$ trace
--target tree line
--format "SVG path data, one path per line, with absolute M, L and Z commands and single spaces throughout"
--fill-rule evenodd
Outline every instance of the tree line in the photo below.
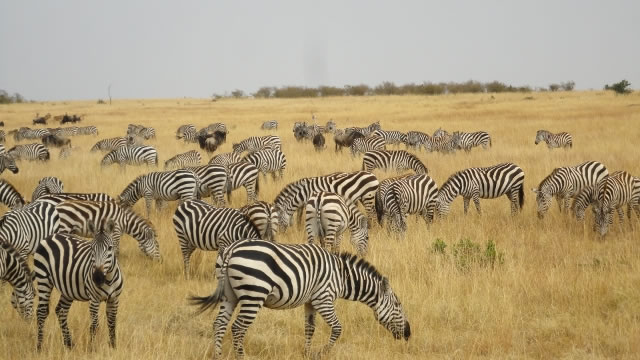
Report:
M 0 89 L 0 104 L 5 104 L 20 103 L 27 102 L 24 97 L 20 94 L 19 93 L 15 93 L 12 95 L 7 92 L 7 91 Z

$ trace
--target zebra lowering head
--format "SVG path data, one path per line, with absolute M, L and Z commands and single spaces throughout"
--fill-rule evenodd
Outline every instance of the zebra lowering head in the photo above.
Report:
M 116 250 L 114 243 L 113 234 L 115 230 L 115 224 L 112 220 L 106 221 L 103 225 L 96 229 L 95 225 L 92 221 L 88 223 L 89 230 L 95 234 L 94 239 L 91 243 L 93 255 L 93 268 L 92 279 L 97 286 L 103 285 L 107 279 L 105 274 L 111 273 L 117 265 Z
M 0 280 L 9 282 L 13 288 L 11 300 L 12 305 L 20 315 L 24 319 L 28 321 L 32 318 L 35 293 L 33 282 L 34 274 L 29 268 L 25 260 L 11 245 L 0 240 Z
M 5 153 L 6 154 L 0 154 L 0 175 L 6 169 L 10 170 L 12 173 L 16 174 L 20 171 L 16 165 L 15 159 L 10 155 Z

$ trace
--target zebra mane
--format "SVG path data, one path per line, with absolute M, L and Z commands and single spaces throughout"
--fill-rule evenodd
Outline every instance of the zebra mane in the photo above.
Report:
M 0 240 L 0 247 L 8 253 L 9 255 L 14 257 L 25 273 L 28 277 L 30 276 L 31 272 L 31 271 L 26 261 L 18 252 L 12 245 L 1 239 Z
M 552 172 L 543 179 L 540 183 L 538 189 L 539 190 L 541 189 L 543 185 L 550 181 L 551 181 L 551 179 L 557 175 L 557 173 L 562 169 L 560 168 L 555 168 Z
M 274 202 L 274 205 L 285 201 L 285 199 L 289 198 L 291 193 L 293 192 L 292 189 L 295 189 L 300 187 L 300 186 L 303 182 L 307 181 L 308 178 L 302 178 L 286 185 L 278 194 L 275 198 L 273 204 Z
M 346 252 L 342 252 L 339 256 L 341 262 L 349 267 L 349 268 L 357 270 L 364 270 L 365 273 L 375 278 L 376 280 L 383 281 L 384 277 L 374 266 L 363 258 L 351 253 Z
M 114 204 L 120 208 L 125 214 L 132 215 L 130 216 L 139 220 L 137 221 L 141 221 L 146 225 L 151 228 L 156 235 L 157 237 L 157 232 L 152 222 L 134 211 L 132 208 L 125 208 L 118 205 L 114 202 L 109 202 Z

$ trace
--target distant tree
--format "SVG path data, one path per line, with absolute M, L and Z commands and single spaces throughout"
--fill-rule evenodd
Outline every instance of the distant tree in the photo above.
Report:
M 324 97 L 331 96 L 341 96 L 345 95 L 345 90 L 342 88 L 335 87 L 331 86 L 320 86 L 318 90 L 319 90 L 320 96 Z
M 561 89 L 564 91 L 573 91 L 575 87 L 575 82 L 573 81 L 567 81 L 569 82 L 564 82 L 560 84 Z
M 495 81 L 485 84 L 486 92 L 491 93 L 499 93 L 507 91 L 507 85 L 501 82 L 497 81 Z
M 235 98 L 242 98 L 246 95 L 244 95 L 244 91 L 237 89 L 233 91 L 232 90 L 231 95 Z
M 560 89 L 560 85 L 555 83 L 549 85 L 549 90 L 553 92 L 555 92 L 559 90 Z
M 257 93 L 254 93 L 254 97 L 259 98 L 268 98 L 272 97 L 275 90 L 274 88 L 270 87 L 262 87 L 255 92 Z
M 621 82 L 615 83 L 611 85 L 605 85 L 605 90 L 611 90 L 617 93 L 618 94 L 628 94 L 632 92 L 632 90 L 627 88 L 632 84 L 626 80 L 622 80 Z
M 359 84 L 361 85 L 352 85 L 354 86 L 346 85 L 345 87 L 345 91 L 347 95 L 354 96 L 362 96 L 369 95 L 371 91 L 371 90 L 369 86 L 364 84 Z
M 375 95 L 396 95 L 400 93 L 398 87 L 392 82 L 386 81 L 381 84 L 375 87 L 373 91 Z

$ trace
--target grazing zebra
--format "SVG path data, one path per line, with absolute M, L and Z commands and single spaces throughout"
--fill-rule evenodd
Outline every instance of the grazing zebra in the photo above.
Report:
M 234 152 L 229 152 L 231 153 L 223 153 L 212 157 L 209 161 L 209 165 L 217 165 L 222 166 L 226 168 L 230 165 L 234 163 L 240 162 L 242 159 L 238 153 Z
M 202 160 L 201 156 L 199 152 L 195 150 L 191 150 L 184 153 L 178 154 L 170 159 L 166 161 L 164 166 L 165 170 L 172 168 L 181 168 L 189 166 L 198 166 Z
M 257 201 L 252 204 L 246 205 L 237 210 L 246 216 L 247 216 L 254 225 L 260 234 L 260 238 L 266 240 L 275 241 L 276 235 L 278 228 L 278 217 L 277 213 L 272 205 L 263 201 Z
M 618 213 L 620 227 L 622 230 L 623 214 L 622 207 L 627 204 L 628 210 L 628 217 L 631 218 L 631 209 L 635 209 L 637 215 L 640 216 L 640 178 L 637 178 L 624 171 L 617 171 L 604 178 L 598 186 L 598 191 L 597 202 L 593 208 L 595 216 L 595 225 L 594 230 L 598 230 L 601 236 L 605 236 L 608 231 L 608 226 L 613 223 L 613 212 L 615 209 Z
M 38 201 L 29 204 L 18 210 L 11 210 L 4 214 L 0 219 L 0 238 L 10 244 L 25 259 L 31 254 L 33 254 L 40 243 L 46 237 L 55 233 L 59 230 L 59 216 L 55 209 L 55 205 L 45 202 Z
M 98 135 L 98 131 L 97 127 L 93 126 L 87 126 L 83 127 L 78 127 L 77 130 L 77 135 Z
M 46 161 L 50 159 L 50 154 L 48 149 L 43 145 L 39 143 L 31 143 L 33 144 L 17 145 L 7 151 L 7 154 L 14 158 L 16 160 L 31 160 Z
M 183 139 L 184 142 L 196 142 L 197 140 L 197 135 L 196 137 L 197 130 L 194 125 L 190 124 L 186 124 L 188 125 L 181 125 L 176 132 L 176 138 L 179 139 Z
M 236 307 L 241 307 L 232 326 L 233 341 L 236 358 L 244 358 L 243 342 L 247 330 L 254 321 L 260 308 L 281 309 L 294 308 L 305 304 L 305 340 L 304 351 L 306 356 L 310 355 L 311 342 L 315 327 L 315 313 L 319 313 L 331 329 L 330 339 L 320 355 L 326 354 L 333 346 L 343 330 L 335 312 L 335 301 L 339 298 L 361 302 L 373 309 L 375 318 L 396 338 L 408 340 L 411 334 L 410 326 L 401 304 L 391 287 L 388 279 L 380 274 L 372 265 L 363 259 L 347 253 L 335 255 L 313 244 L 286 245 L 259 240 L 248 240 L 235 243 L 219 254 L 216 261 L 217 287 L 213 294 L 205 297 L 189 297 L 193 305 L 200 306 L 200 312 L 214 308 L 220 303 L 220 310 L 214 322 L 214 354 L 216 358 L 221 358 L 223 337 Z
M 141 197 L 145 199 L 147 219 L 150 217 L 151 207 L 152 200 L 156 200 L 156 210 L 160 210 L 165 201 L 170 201 L 177 200 L 181 203 L 187 200 L 194 199 L 197 195 L 197 190 L 199 186 L 199 180 L 193 172 L 189 170 L 180 169 L 172 171 L 156 172 L 140 175 L 127 186 L 117 198 L 117 202 L 122 206 L 126 208 L 132 207 Z
M 245 151 L 248 151 L 249 153 L 264 149 L 265 147 L 269 147 L 281 150 L 281 141 L 278 136 L 268 135 L 269 136 L 254 137 L 250 137 L 244 140 L 237 144 L 232 145 L 233 152 L 240 154 Z
M 20 209 L 25 205 L 25 201 L 23 197 L 13 185 L 6 180 L 0 179 L 0 202 L 12 210 L 16 210 Z
M 364 135 L 365 137 L 368 136 L 377 130 L 381 130 L 381 127 L 379 121 L 377 121 L 364 128 L 354 127 L 346 128 L 345 130 L 345 134 L 348 134 L 355 131 L 360 133 Z
M 598 197 L 598 184 L 583 187 L 582 190 L 575 195 L 572 202 L 571 207 L 572 212 L 578 221 L 583 221 L 585 217 L 585 213 L 587 208 L 592 205 L 596 204 Z
M 459 143 L 460 133 L 456 132 L 452 135 L 446 133 L 442 135 L 437 136 L 433 136 L 425 143 L 425 147 L 427 151 L 432 152 L 440 152 L 446 154 L 455 152 L 457 148 L 457 144 Z
M 400 172 L 407 170 L 412 170 L 419 174 L 427 174 L 428 170 L 426 167 L 415 155 L 403 150 L 394 150 L 390 151 L 386 150 L 380 151 L 369 151 L 364 154 L 363 161 L 362 170 L 370 172 L 374 169 L 378 168 L 386 170 L 394 169 Z
M 491 136 L 486 131 L 480 131 L 478 132 L 467 133 L 465 132 L 456 132 L 460 135 L 456 139 L 457 141 L 455 145 L 458 149 L 462 149 L 466 152 L 470 152 L 472 148 L 478 146 L 482 146 L 485 150 L 492 146 Z
M 368 227 L 367 218 L 363 216 L 354 204 L 350 202 L 348 203 L 338 194 L 327 192 L 319 192 L 310 197 L 306 204 L 306 209 L 305 228 L 307 236 L 307 243 L 312 244 L 314 239 L 318 239 L 322 247 L 338 255 L 343 233 L 349 227 L 351 234 L 351 241 L 358 254 L 363 257 L 366 254 L 368 245 Z
M 391 131 L 377 130 L 372 133 L 372 135 L 378 136 L 384 139 L 386 144 L 394 144 L 407 143 L 407 134 L 403 133 L 399 131 Z
M 335 173 L 324 176 L 309 178 L 303 178 L 284 187 L 274 200 L 274 207 L 278 214 L 278 227 L 284 232 L 293 220 L 292 216 L 297 209 L 301 209 L 312 195 L 317 192 L 323 191 L 336 193 L 343 197 L 345 201 L 353 203 L 362 202 L 367 212 L 368 216 L 374 216 L 375 196 L 379 183 L 375 175 L 368 172 L 359 171 L 351 173 Z
M 544 141 L 547 145 L 548 149 L 559 148 L 572 148 L 572 135 L 566 132 L 562 132 L 554 134 L 546 130 L 538 130 L 536 134 L 535 142 L 536 146 L 539 142 Z
M 55 194 L 52 194 L 40 196 L 37 200 L 27 205 L 29 206 L 38 202 L 45 202 L 55 206 L 65 201 L 106 201 L 113 202 L 116 200 L 105 193 L 59 193 Z
M 285 155 L 278 149 L 273 150 L 262 150 L 249 154 L 243 158 L 243 160 L 252 164 L 266 177 L 266 173 L 271 173 L 274 180 L 276 177 L 276 172 L 278 172 L 281 179 L 287 164 Z
M 96 229 L 90 221 L 90 227 L 95 235 L 93 241 L 89 242 L 69 234 L 57 233 L 43 240 L 34 257 L 34 261 L 39 301 L 37 311 L 38 328 L 37 349 L 41 352 L 44 335 L 44 324 L 49 312 L 49 302 L 53 288 L 60 290 L 60 299 L 56 308 L 56 314 L 59 320 L 65 346 L 70 349 L 73 344 L 67 321 L 68 311 L 74 301 L 89 302 L 91 322 L 90 331 L 90 341 L 93 342 L 98 328 L 98 310 L 101 302 L 106 302 L 106 314 L 109 331 L 110 347 L 116 348 L 116 318 L 120 295 L 123 289 L 123 279 L 115 251 L 113 239 L 114 223 L 110 221 Z
M 61 180 L 56 177 L 44 177 L 40 179 L 32 194 L 31 200 L 32 202 L 37 200 L 43 196 L 53 194 L 58 194 L 64 192 L 64 186 Z
M 107 166 L 116 163 L 120 164 L 123 169 L 125 165 L 139 165 L 146 164 L 147 166 L 152 165 L 158 165 L 158 155 L 155 148 L 148 146 L 134 146 L 132 147 L 120 147 L 110 152 L 104 156 L 101 162 L 101 166 Z
M 197 249 L 208 251 L 221 251 L 235 241 L 246 239 L 260 239 L 260 232 L 244 214 L 235 209 L 227 208 L 216 208 L 200 200 L 184 201 L 176 210 L 173 219 L 174 228 L 177 235 L 183 257 L 185 278 L 189 279 L 190 272 L 190 258 L 193 252 Z
M 35 292 L 33 285 L 33 280 L 34 276 L 27 263 L 21 255 L 9 244 L 0 239 L 0 282 L 6 281 L 12 286 L 13 290 L 11 301 L 12 305 L 24 320 L 30 320 L 33 315 L 33 307 Z
M 419 150 L 422 147 L 426 147 L 431 142 L 431 138 L 428 134 L 418 131 L 408 131 L 407 134 L 407 140 L 405 144 L 407 147 L 411 147 Z
M 446 216 L 449 211 L 451 202 L 459 195 L 463 196 L 464 202 L 464 212 L 466 215 L 470 201 L 472 199 L 479 214 L 481 212 L 479 198 L 487 199 L 496 198 L 506 194 L 511 203 L 511 214 L 514 215 L 522 208 L 524 201 L 524 192 L 523 188 L 524 176 L 524 171 L 519 167 L 512 163 L 502 163 L 491 167 L 477 168 L 469 168 L 455 173 L 449 177 L 439 190 L 436 207 L 437 211 L 440 216 Z
M 242 161 L 229 165 L 227 172 L 227 186 L 226 184 L 227 195 L 230 201 L 232 191 L 242 186 L 246 189 L 247 195 L 247 202 L 250 204 L 256 201 L 259 193 L 259 187 L 258 168 L 252 164 Z
M 199 186 L 197 190 L 197 197 L 199 198 L 212 197 L 212 202 L 215 206 L 224 207 L 226 206 L 224 195 L 226 189 L 227 179 L 227 172 L 224 167 L 216 165 L 201 165 L 203 166 L 191 167 L 185 169 L 192 171 L 199 180 Z
M 78 135 L 79 128 L 74 126 L 72 127 L 68 127 L 52 129 L 49 129 L 49 131 L 57 136 L 64 137 L 70 137 Z
M 118 254 L 120 245 L 120 240 L 122 233 L 128 234 L 136 240 L 141 251 L 147 256 L 158 261 L 161 257 L 157 240 L 156 231 L 151 223 L 130 209 L 126 209 L 119 206 L 114 202 L 76 201 L 65 201 L 55 206 L 60 219 L 60 231 L 85 237 L 90 237 L 94 235 L 90 230 L 89 222 L 96 226 L 109 220 L 114 222 L 115 226 L 113 234 L 115 250 Z
M 93 152 L 100 150 L 101 151 L 112 151 L 122 147 L 127 147 L 127 139 L 120 137 L 115 137 L 113 138 L 109 138 L 98 141 L 91 149 L 90 151 Z
M 438 189 L 436 184 L 430 177 L 425 174 L 417 174 L 396 179 L 388 185 L 389 187 L 381 199 L 382 204 L 376 203 L 376 209 L 380 224 L 385 211 L 390 217 L 390 227 L 393 232 L 404 233 L 407 229 L 407 215 L 418 213 L 424 220 L 428 226 L 433 220 L 438 196 Z
M 24 127 L 26 128 L 21 128 L 13 134 L 16 142 L 23 140 L 30 140 L 39 139 L 46 135 L 47 135 L 51 132 L 47 129 L 31 129 Z
M 127 134 L 126 139 L 126 144 L 128 147 L 139 146 L 143 146 L 144 144 L 144 138 L 141 136 L 135 133 L 130 133 L 132 134 Z
M 608 171 L 604 165 L 595 161 L 590 161 L 571 167 L 562 167 L 554 169 L 550 175 L 543 179 L 538 188 L 531 190 L 536 194 L 537 210 L 538 216 L 541 220 L 549 209 L 553 196 L 557 200 L 561 212 L 563 212 L 563 208 L 568 211 L 570 203 L 570 199 L 577 195 L 585 186 L 595 186 L 599 181 L 608 176 Z
M 7 169 L 13 173 L 16 174 L 19 172 L 19 168 L 17 166 L 14 158 L 8 154 L 4 153 L 5 154 L 0 154 L 0 174 L 2 174 L 3 173 L 5 169 Z
M 266 121 L 261 125 L 261 129 L 266 130 L 273 130 L 273 129 L 277 130 L 278 128 L 278 121 L 274 120 L 269 120 L 271 121 Z
M 376 136 L 369 136 L 371 137 L 358 138 L 354 139 L 350 147 L 351 152 L 353 156 L 355 156 L 360 153 L 366 153 L 367 151 L 380 150 L 386 150 L 386 145 L 385 140 L 380 137 Z

